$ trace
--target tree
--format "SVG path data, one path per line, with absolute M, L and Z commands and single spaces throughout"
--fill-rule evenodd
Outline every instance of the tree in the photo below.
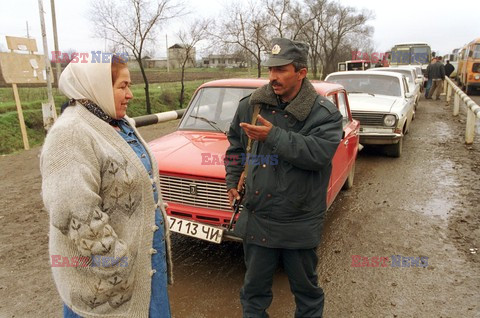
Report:
M 272 28 L 278 37 L 285 38 L 289 37 L 290 29 L 291 24 L 292 26 L 291 16 L 289 13 L 292 9 L 290 0 L 263 0 L 265 6 L 268 14 L 271 18 L 271 24 Z
M 180 95 L 179 99 L 180 107 L 183 107 L 185 86 L 184 87 L 185 69 L 190 60 L 195 66 L 195 46 L 207 36 L 208 27 L 212 21 L 206 19 L 204 20 L 196 20 L 192 23 L 190 25 L 187 30 L 179 31 L 177 35 L 181 43 L 182 49 L 179 54 L 180 63 L 181 71 L 181 88 Z
M 318 66 L 321 65 L 322 77 L 335 70 L 339 60 L 340 56 L 345 55 L 344 52 L 347 48 L 351 49 L 353 45 L 349 45 L 352 38 L 367 38 L 371 36 L 372 28 L 365 23 L 372 18 L 372 14 L 368 11 L 359 12 L 355 9 L 351 7 L 345 7 L 335 2 L 330 2 L 327 0 L 305 0 L 305 5 L 296 7 L 296 10 L 299 23 L 304 23 L 299 33 L 299 38 L 310 45 L 310 56 L 314 78 L 318 77 Z
M 257 77 L 261 77 L 261 64 L 262 56 L 270 46 L 269 43 L 269 34 L 270 18 L 262 6 L 257 6 L 252 2 L 245 7 L 233 2 L 226 10 L 224 16 L 228 17 L 219 23 L 217 31 L 211 34 L 216 40 L 227 46 L 234 46 L 235 48 L 248 53 L 255 61 L 257 68 Z
M 151 114 L 151 106 L 149 92 L 149 82 L 142 62 L 142 58 L 147 45 L 155 36 L 155 31 L 161 24 L 182 14 L 184 9 L 181 5 L 175 4 L 170 0 L 129 0 L 124 2 L 109 0 L 96 0 L 91 2 L 91 8 L 89 16 L 102 37 L 118 45 L 128 48 L 139 65 L 145 86 L 146 106 L 146 113 Z

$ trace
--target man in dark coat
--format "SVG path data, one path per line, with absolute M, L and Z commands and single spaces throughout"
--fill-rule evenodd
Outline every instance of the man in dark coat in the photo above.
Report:
M 443 82 L 445 78 L 445 68 L 442 62 L 442 57 L 438 56 L 437 58 L 437 62 L 433 65 L 429 65 L 430 67 L 430 71 L 429 76 L 431 77 L 432 81 L 432 86 L 429 91 L 427 98 L 428 99 L 432 99 L 433 94 L 437 95 L 436 96 L 436 100 L 440 100 L 440 95 L 442 92 L 443 86 Z
M 444 66 L 445 68 L 445 74 L 448 78 L 452 74 L 455 69 L 455 67 L 448 61 L 450 60 L 446 60 L 446 65 Z
M 320 241 L 326 207 L 326 194 L 332 167 L 331 162 L 342 136 L 342 116 L 335 105 L 325 98 L 317 95 L 313 86 L 306 77 L 308 49 L 306 44 L 281 38 L 272 40 L 273 48 L 269 59 L 265 64 L 269 69 L 270 82 L 240 101 L 239 106 L 228 132 L 229 147 L 226 154 L 228 158 L 245 155 L 248 139 L 252 139 L 251 156 L 275 158 L 270 164 L 249 162 L 245 184 L 246 192 L 243 202 L 244 208 L 235 226 L 235 233 L 243 239 L 246 270 L 244 283 L 240 294 L 244 317 L 268 317 L 266 310 L 272 302 L 272 281 L 278 262 L 282 260 L 296 303 L 295 317 L 323 317 L 324 291 L 318 286 L 316 268 L 318 260 L 316 249 Z M 226 165 L 226 180 L 230 202 L 239 197 L 238 192 L 241 177 L 244 167 L 229 159 Z M 257 126 L 251 124 L 255 105 L 261 105 Z

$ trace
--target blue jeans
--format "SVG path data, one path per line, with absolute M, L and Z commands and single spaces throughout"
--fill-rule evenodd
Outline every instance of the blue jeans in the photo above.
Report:
M 426 88 L 425 91 L 425 98 L 427 98 L 430 90 L 432 86 L 432 80 L 430 77 L 427 82 Z
M 63 307 L 63 317 L 66 318 L 83 318 L 71 310 L 68 306 L 64 304 Z

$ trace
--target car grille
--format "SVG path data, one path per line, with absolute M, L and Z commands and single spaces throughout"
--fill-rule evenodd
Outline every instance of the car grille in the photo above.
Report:
M 355 119 L 360 121 L 360 125 L 363 126 L 384 126 L 384 121 L 383 119 L 386 114 L 383 113 L 365 112 L 352 111 L 352 117 Z
M 228 196 L 226 190 L 226 186 L 225 182 L 217 182 L 194 179 L 160 175 L 160 185 L 162 193 L 162 196 L 165 201 L 198 207 L 219 210 L 232 211 L 229 205 Z M 191 194 L 191 187 L 195 188 L 196 194 Z

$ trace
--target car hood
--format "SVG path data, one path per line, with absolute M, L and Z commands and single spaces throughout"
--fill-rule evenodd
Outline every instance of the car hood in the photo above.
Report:
M 349 94 L 348 98 L 351 111 L 362 111 L 385 112 L 391 112 L 396 103 L 399 103 L 400 99 L 399 97 L 396 97 L 384 95 L 377 95 L 373 96 L 368 94 Z
M 225 179 L 225 168 L 222 159 L 229 144 L 226 136 L 222 133 L 199 131 L 177 131 L 148 143 L 157 161 L 161 173 L 176 174 L 222 179 Z

